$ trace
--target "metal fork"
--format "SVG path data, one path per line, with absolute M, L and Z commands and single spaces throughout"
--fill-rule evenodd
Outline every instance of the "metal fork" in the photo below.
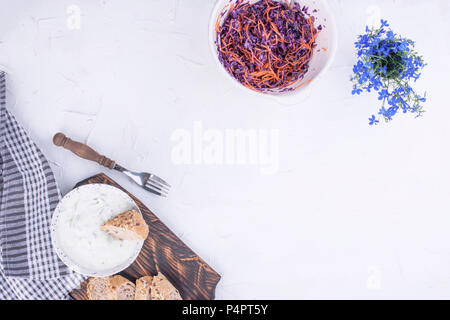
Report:
M 114 161 L 100 154 L 85 144 L 72 140 L 64 135 L 63 133 L 58 133 L 53 137 L 53 142 L 56 146 L 65 148 L 80 157 L 84 159 L 96 162 L 99 164 L 108 168 L 116 170 L 126 175 L 137 184 L 141 186 L 144 189 L 158 196 L 167 197 L 169 191 L 171 186 L 165 181 L 154 174 L 142 172 L 142 173 L 131 171 L 119 165 Z
M 170 189 L 170 185 L 162 179 L 157 176 L 153 174 L 142 172 L 140 173 L 131 171 L 117 164 L 113 169 L 114 169 L 125 174 L 137 184 L 146 190 L 150 192 L 163 197 L 167 197 L 167 195 Z

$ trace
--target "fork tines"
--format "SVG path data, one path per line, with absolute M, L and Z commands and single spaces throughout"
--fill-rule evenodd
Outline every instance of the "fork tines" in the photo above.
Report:
M 157 176 L 151 174 L 145 183 L 144 189 L 145 189 L 155 194 L 163 197 L 167 197 L 169 191 L 171 186 L 166 182 L 162 179 Z

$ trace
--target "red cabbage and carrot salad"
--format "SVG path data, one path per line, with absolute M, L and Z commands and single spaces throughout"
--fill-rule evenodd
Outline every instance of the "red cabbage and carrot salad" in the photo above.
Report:
M 312 57 L 316 38 L 322 27 L 314 27 L 315 18 L 308 13 L 308 8 L 302 7 L 297 1 L 291 6 L 289 0 L 284 1 L 262 0 L 252 3 L 245 0 L 239 0 L 226 6 L 218 17 L 216 25 L 217 42 L 219 59 L 229 73 L 242 84 L 250 89 L 260 92 L 282 92 L 294 90 L 304 83 L 293 88 L 293 84 L 302 79 L 308 70 L 310 61 Z

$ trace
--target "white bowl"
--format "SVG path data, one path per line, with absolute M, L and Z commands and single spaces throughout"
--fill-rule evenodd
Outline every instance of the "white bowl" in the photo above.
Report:
M 91 197 L 101 197 L 106 194 L 111 195 L 121 203 L 126 210 L 136 210 L 142 214 L 134 200 L 121 190 L 113 186 L 102 184 L 89 184 L 77 188 L 68 193 L 58 204 L 53 215 L 51 223 L 51 235 L 53 247 L 62 262 L 68 266 L 72 270 L 83 275 L 93 277 L 104 277 L 116 274 L 128 268 L 136 259 L 142 249 L 144 241 L 137 241 L 135 246 L 129 250 L 129 257 L 111 268 L 99 270 L 94 270 L 81 265 L 72 259 L 73 258 L 67 254 L 60 243 L 57 230 L 58 225 L 63 213 L 62 209 L 72 197 L 81 195 Z M 124 211 L 122 211 L 116 213 L 119 214 Z M 92 212 L 92 214 L 97 214 L 96 212 Z
M 320 25 L 323 27 L 316 40 L 317 45 L 313 53 L 313 56 L 310 62 L 308 71 L 303 78 L 292 85 L 292 88 L 304 83 L 304 85 L 293 91 L 289 91 L 281 93 L 268 93 L 256 92 L 244 86 L 238 81 L 227 71 L 219 60 L 218 51 L 216 43 L 216 33 L 215 28 L 217 19 L 222 12 L 225 12 L 222 19 L 222 22 L 227 15 L 227 9 L 223 10 L 227 5 L 237 0 L 217 0 L 211 16 L 209 31 L 209 40 L 210 48 L 220 72 L 237 86 L 252 94 L 269 96 L 284 104 L 294 104 L 304 99 L 312 85 L 322 76 L 332 63 L 336 54 L 337 48 L 337 30 L 334 18 L 326 0 L 292 0 L 300 3 L 302 7 L 304 6 L 308 7 L 308 12 L 316 18 L 315 23 L 316 27 Z M 260 0 L 246 0 L 253 3 Z M 275 0 L 284 2 L 286 0 Z

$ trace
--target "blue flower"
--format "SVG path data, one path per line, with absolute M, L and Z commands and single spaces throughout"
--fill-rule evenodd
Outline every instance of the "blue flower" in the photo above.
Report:
M 379 90 L 379 98 L 377 99 L 382 100 L 383 100 L 389 97 L 389 93 L 388 90 L 384 89 L 383 88 L 380 92 Z
M 426 94 L 423 96 L 417 95 L 409 83 L 413 81 L 417 81 L 421 75 L 421 71 L 426 65 L 423 60 L 414 50 L 415 43 L 396 34 L 392 30 L 388 29 L 389 23 L 385 20 L 381 20 L 381 27 L 377 29 L 366 27 L 366 33 L 358 37 L 358 41 L 354 44 L 357 51 L 358 60 L 353 69 L 352 81 L 354 85 L 352 91 L 352 95 L 359 95 L 364 92 L 370 92 L 374 91 L 378 92 L 378 100 L 383 101 L 383 105 L 379 111 L 379 115 L 389 122 L 400 110 L 404 113 L 412 113 L 419 117 L 424 112 L 421 103 L 426 103 Z M 380 122 L 373 116 L 369 119 L 372 126 Z
M 381 19 L 381 27 L 389 27 L 388 21 Z
M 376 119 L 375 115 L 374 115 L 370 118 L 369 119 L 369 124 L 370 126 L 377 125 L 379 122 L 380 121 Z
M 393 40 L 394 40 L 395 36 L 395 35 L 391 30 L 387 32 L 386 36 L 386 40 L 390 41 Z
M 421 102 L 425 103 L 427 100 L 426 96 L 426 92 L 425 92 L 423 97 L 420 97 L 418 100 Z
M 352 95 L 360 95 L 363 91 L 362 89 L 355 87 L 354 88 L 352 92 Z

